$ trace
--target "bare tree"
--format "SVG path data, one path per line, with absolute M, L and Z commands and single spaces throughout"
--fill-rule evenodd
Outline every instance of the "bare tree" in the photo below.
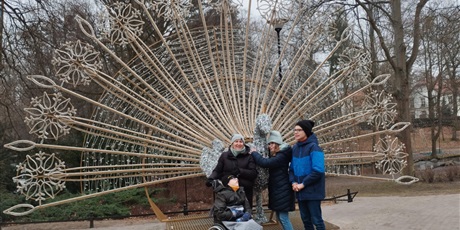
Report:
M 419 52 L 420 36 L 421 36 L 420 25 L 420 19 L 422 10 L 429 0 L 418 0 L 416 6 L 413 16 L 413 22 L 411 28 L 404 27 L 402 4 L 400 0 L 393 0 L 384 2 L 367 0 L 354 0 L 366 12 L 370 25 L 377 34 L 380 46 L 383 50 L 384 54 L 394 71 L 393 76 L 392 94 L 398 102 L 397 109 L 399 111 L 397 121 L 411 121 L 409 100 L 410 92 L 410 76 L 411 70 Z M 411 126 L 402 132 L 400 137 L 405 146 L 408 155 L 407 159 L 408 165 L 404 172 L 407 175 L 413 175 L 413 160 L 411 134 Z M 392 42 L 384 39 L 384 34 L 382 26 L 374 17 L 374 13 L 370 8 L 370 6 L 380 10 L 390 23 L 390 27 L 393 38 Z M 411 42 L 405 41 L 405 37 L 410 33 Z M 412 47 L 408 56 L 407 47 Z
M 453 130 L 451 140 L 459 140 L 459 137 L 457 135 L 457 131 L 460 130 L 459 111 L 458 112 L 459 104 L 458 104 L 460 97 L 459 93 L 460 83 L 460 38 L 460 6 L 455 7 L 447 7 L 439 13 L 440 20 L 442 21 L 444 25 L 441 32 L 444 34 L 442 38 L 442 42 L 444 46 L 443 58 L 445 59 L 447 75 L 448 75 L 448 82 L 447 86 L 450 90 L 452 94 L 452 106 Z
M 78 32 L 76 23 L 74 19 L 75 15 L 80 15 L 91 20 L 91 5 L 81 1 L 72 3 L 52 2 L 39 1 L 41 2 L 9 1 L 5 6 L 5 11 L 4 16 L 8 26 L 4 31 L 3 64 L 5 68 L 1 71 L 2 89 L 9 91 L 9 96 L 5 94 L 2 95 L 10 98 L 17 105 L 10 105 L 22 108 L 28 104 L 28 99 L 42 94 L 42 89 L 39 89 L 26 80 L 26 75 L 39 74 L 47 76 L 53 76 L 55 70 L 51 62 L 55 51 L 67 42 L 85 38 Z M 23 117 L 21 112 L 15 117 Z M 94 92 L 93 88 L 87 92 Z M 24 100 L 19 104 L 19 100 Z M 9 108 L 14 111 L 15 109 Z
M 423 19 L 423 23 L 421 39 L 421 57 L 420 62 L 424 69 L 422 74 L 423 76 L 423 83 L 426 88 L 428 104 L 428 117 L 430 121 L 436 121 L 431 124 L 430 133 L 431 134 L 432 158 L 437 158 L 437 152 L 436 143 L 440 135 L 442 127 L 441 99 L 443 91 L 443 78 L 445 66 L 442 56 L 442 46 L 441 42 L 442 33 L 439 29 L 440 24 L 437 16 L 434 11 L 429 11 Z
M 43 75 L 53 77 L 56 71 L 52 61 L 56 49 L 60 49 L 62 45 L 69 42 L 86 39 L 79 32 L 77 24 L 74 18 L 79 15 L 94 23 L 96 19 L 95 15 L 94 6 L 87 1 L 17 1 L 2 1 L 4 5 L 3 18 L 5 22 L 2 37 L 3 46 L 1 50 L 2 54 L 0 76 L 0 122 L 2 143 L 8 143 L 14 140 L 23 139 L 32 139 L 37 138 L 29 134 L 29 129 L 23 120 L 26 116 L 24 109 L 30 107 L 30 100 L 35 97 L 42 96 L 44 89 L 38 87 L 26 79 L 28 75 Z M 80 113 L 90 116 L 93 108 L 86 104 L 75 101 L 73 103 Z M 103 90 L 96 88 L 83 87 L 78 89 L 97 99 Z M 65 155 L 66 163 L 79 165 L 79 155 Z M 62 142 L 81 142 L 84 138 L 72 133 Z M 16 163 L 21 160 L 24 154 L 12 152 L 12 156 L 21 156 L 16 159 L 5 159 Z M 4 162 L 8 166 L 13 162 Z M 72 160 L 66 157 L 73 157 Z

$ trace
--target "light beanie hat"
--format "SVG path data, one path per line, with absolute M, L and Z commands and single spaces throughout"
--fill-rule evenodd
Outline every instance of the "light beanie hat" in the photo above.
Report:
M 238 150 L 239 149 L 234 149 L 232 145 L 236 140 L 242 140 L 243 142 L 243 144 L 245 144 L 244 141 L 244 137 L 240 134 L 235 134 L 232 136 L 230 149 L 232 153 L 235 157 L 239 155 L 241 153 L 245 152 L 245 149 L 243 145 L 243 148 Z
M 237 140 L 242 140 L 243 142 L 243 144 L 245 144 L 244 141 L 244 137 L 240 134 L 233 134 L 232 138 L 231 139 L 231 144 L 232 144 Z
M 271 142 L 278 144 L 278 145 L 282 145 L 284 142 L 281 135 L 279 131 L 274 130 L 272 131 L 271 131 L 267 141 L 269 143 L 273 143 Z

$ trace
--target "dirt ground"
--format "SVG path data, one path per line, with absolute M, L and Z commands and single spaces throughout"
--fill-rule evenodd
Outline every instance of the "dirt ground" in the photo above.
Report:
M 65 229 L 67 230 L 90 229 L 90 221 L 74 221 L 72 222 L 63 222 L 41 223 L 31 224 L 2 226 L 1 230 L 61 230 Z M 93 227 L 96 228 L 119 227 L 126 226 L 140 225 L 150 223 L 160 223 L 160 221 L 156 220 L 154 216 L 149 217 L 141 218 L 133 218 L 109 220 L 97 220 L 93 222 Z

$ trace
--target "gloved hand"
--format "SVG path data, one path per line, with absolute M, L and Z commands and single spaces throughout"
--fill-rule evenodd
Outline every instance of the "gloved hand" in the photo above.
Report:
M 212 182 L 215 180 L 211 178 L 207 178 L 207 180 L 205 184 L 207 187 L 211 187 L 212 186 Z
M 247 212 L 245 213 L 244 213 L 242 217 L 239 218 L 235 221 L 239 222 L 243 222 L 247 221 L 251 219 L 251 214 Z
M 231 175 L 236 176 L 234 177 L 239 177 L 240 171 L 238 167 L 234 169 L 231 173 Z
M 233 217 L 236 218 L 242 217 L 244 214 L 243 208 L 230 208 Z
M 222 184 L 220 180 L 212 180 L 211 185 L 213 189 L 216 189 L 219 185 L 223 185 Z

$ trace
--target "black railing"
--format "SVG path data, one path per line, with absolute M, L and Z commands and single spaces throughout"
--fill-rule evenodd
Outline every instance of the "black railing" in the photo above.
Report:
M 350 189 L 347 189 L 347 194 L 342 195 L 338 196 L 335 196 L 328 198 L 323 199 L 323 201 L 333 201 L 335 202 L 340 201 L 347 201 L 348 203 L 353 202 L 354 197 L 356 196 L 358 192 L 350 192 Z M 344 197 L 347 197 L 347 199 L 340 199 Z
M 15 222 L 2 222 L 1 216 L 0 219 L 0 230 L 2 229 L 2 226 L 30 224 L 52 223 L 61 222 L 70 222 L 85 221 L 89 221 L 89 228 L 94 228 L 94 221 L 108 219 L 124 219 L 128 218 L 137 217 L 156 216 L 155 215 L 154 213 L 148 213 L 144 214 L 131 215 L 117 216 L 111 216 L 97 217 L 91 216 L 88 218 L 77 219 L 65 220 L 57 220 L 45 221 Z M 167 215 L 176 214 L 180 214 L 189 215 L 190 213 L 197 212 L 209 212 L 210 209 L 204 209 L 190 210 L 186 209 L 186 205 L 184 205 L 184 210 L 180 211 L 165 212 L 164 214 Z

